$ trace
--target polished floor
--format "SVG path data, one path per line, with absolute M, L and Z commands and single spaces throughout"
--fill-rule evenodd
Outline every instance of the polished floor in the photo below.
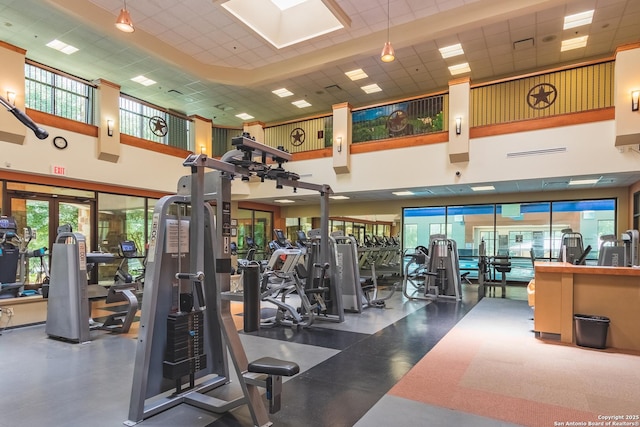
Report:
M 396 420 L 395 426 L 415 426 L 415 420 L 430 420 L 428 425 L 505 426 L 499 421 L 409 401 L 385 394 L 478 302 L 477 287 L 465 285 L 463 301 L 440 300 L 433 302 L 409 301 L 398 292 L 388 301 L 385 309 L 370 308 L 359 314 L 347 314 L 345 322 L 339 324 L 316 322 L 310 329 L 298 330 L 284 327 L 264 328 L 255 333 L 241 334 L 241 339 L 249 360 L 269 356 L 296 361 L 301 367 L 301 373 L 285 381 L 282 410 L 270 416 L 275 426 L 362 426 L 387 425 L 390 418 Z M 29 426 L 119 426 L 127 418 L 136 343 L 135 338 L 98 331 L 92 332 L 91 343 L 71 344 L 47 338 L 42 324 L 30 327 L 5 330 L 0 339 L 0 381 L 3 399 L 0 403 L 0 427 Z M 188 427 L 249 426 L 253 423 L 245 406 L 220 416 L 183 404 L 141 422 L 142 426 L 184 426 Z M 215 391 L 211 394 L 230 395 L 238 391 L 233 383 Z M 525 298 L 522 287 L 509 288 L 508 297 Z

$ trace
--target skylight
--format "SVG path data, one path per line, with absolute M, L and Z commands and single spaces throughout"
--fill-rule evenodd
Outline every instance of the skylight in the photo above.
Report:
M 273 0 L 269 1 L 243 0 L 229 0 L 221 3 L 222 7 L 244 24 L 278 49 L 293 45 L 350 26 L 351 20 L 335 0 Z

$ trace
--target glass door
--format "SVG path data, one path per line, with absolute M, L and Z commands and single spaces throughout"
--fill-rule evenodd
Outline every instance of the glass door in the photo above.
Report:
M 15 218 L 21 241 L 21 251 L 32 251 L 46 247 L 47 257 L 22 257 L 18 269 L 18 280 L 23 281 L 27 284 L 40 285 L 47 276 L 47 266 L 50 260 L 50 251 L 55 240 L 58 227 L 64 224 L 70 224 L 74 232 L 79 232 L 85 235 L 88 249 L 92 248 L 92 202 L 81 202 L 44 195 L 10 195 L 10 210 L 9 215 Z

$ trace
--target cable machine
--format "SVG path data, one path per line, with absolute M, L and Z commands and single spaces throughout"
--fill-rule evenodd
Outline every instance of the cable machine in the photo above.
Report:
M 286 186 L 315 190 L 321 192 L 322 228 L 328 231 L 328 195 L 332 193 L 330 187 L 300 182 L 298 175 L 284 170 L 281 164 L 291 159 L 291 154 L 258 143 L 244 135 L 231 141 L 236 148 L 217 160 L 202 154 L 188 156 L 183 165 L 191 169 L 191 174 L 178 181 L 178 194 L 161 198 L 154 209 L 145 280 L 145 289 L 135 362 L 128 419 L 125 424 L 131 426 L 162 411 L 184 403 L 215 413 L 223 413 L 245 404 L 249 407 L 254 426 L 272 426 L 257 387 L 266 387 L 270 413 L 279 411 L 282 376 L 291 376 L 299 372 L 299 365 L 265 356 L 249 364 L 232 317 L 229 300 L 221 297 L 222 293 L 229 292 L 231 267 L 231 181 L 237 175 L 244 177 L 256 175 L 263 179 L 274 179 L 278 187 Z M 242 396 L 229 401 L 215 398 L 205 393 L 229 383 L 228 353 L 242 390 Z M 279 165 L 275 168 L 267 163 L 268 156 Z M 215 170 L 205 174 L 205 168 Z M 215 207 L 210 206 L 209 201 L 215 201 Z

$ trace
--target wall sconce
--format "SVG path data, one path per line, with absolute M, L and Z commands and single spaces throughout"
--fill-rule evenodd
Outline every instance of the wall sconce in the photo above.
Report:
M 455 122 L 455 129 L 456 135 L 460 135 L 461 134 L 461 130 L 462 118 L 460 117 L 456 117 Z
M 206 154 L 206 147 L 205 145 L 201 145 L 200 148 L 201 155 L 202 154 Z
M 639 110 L 639 106 L 640 90 L 634 90 L 636 91 L 632 91 L 631 95 L 632 101 L 632 111 L 637 111 Z
M 108 121 L 107 119 L 107 133 L 109 137 L 112 137 L 113 135 L 113 131 L 114 121 L 109 119 Z
M 340 153 L 342 150 L 342 137 L 338 137 L 336 138 L 337 146 L 337 151 Z
M 11 91 L 7 91 L 7 102 L 13 106 L 15 106 L 16 94 L 15 92 Z M 637 100 L 637 97 L 636 98 Z

